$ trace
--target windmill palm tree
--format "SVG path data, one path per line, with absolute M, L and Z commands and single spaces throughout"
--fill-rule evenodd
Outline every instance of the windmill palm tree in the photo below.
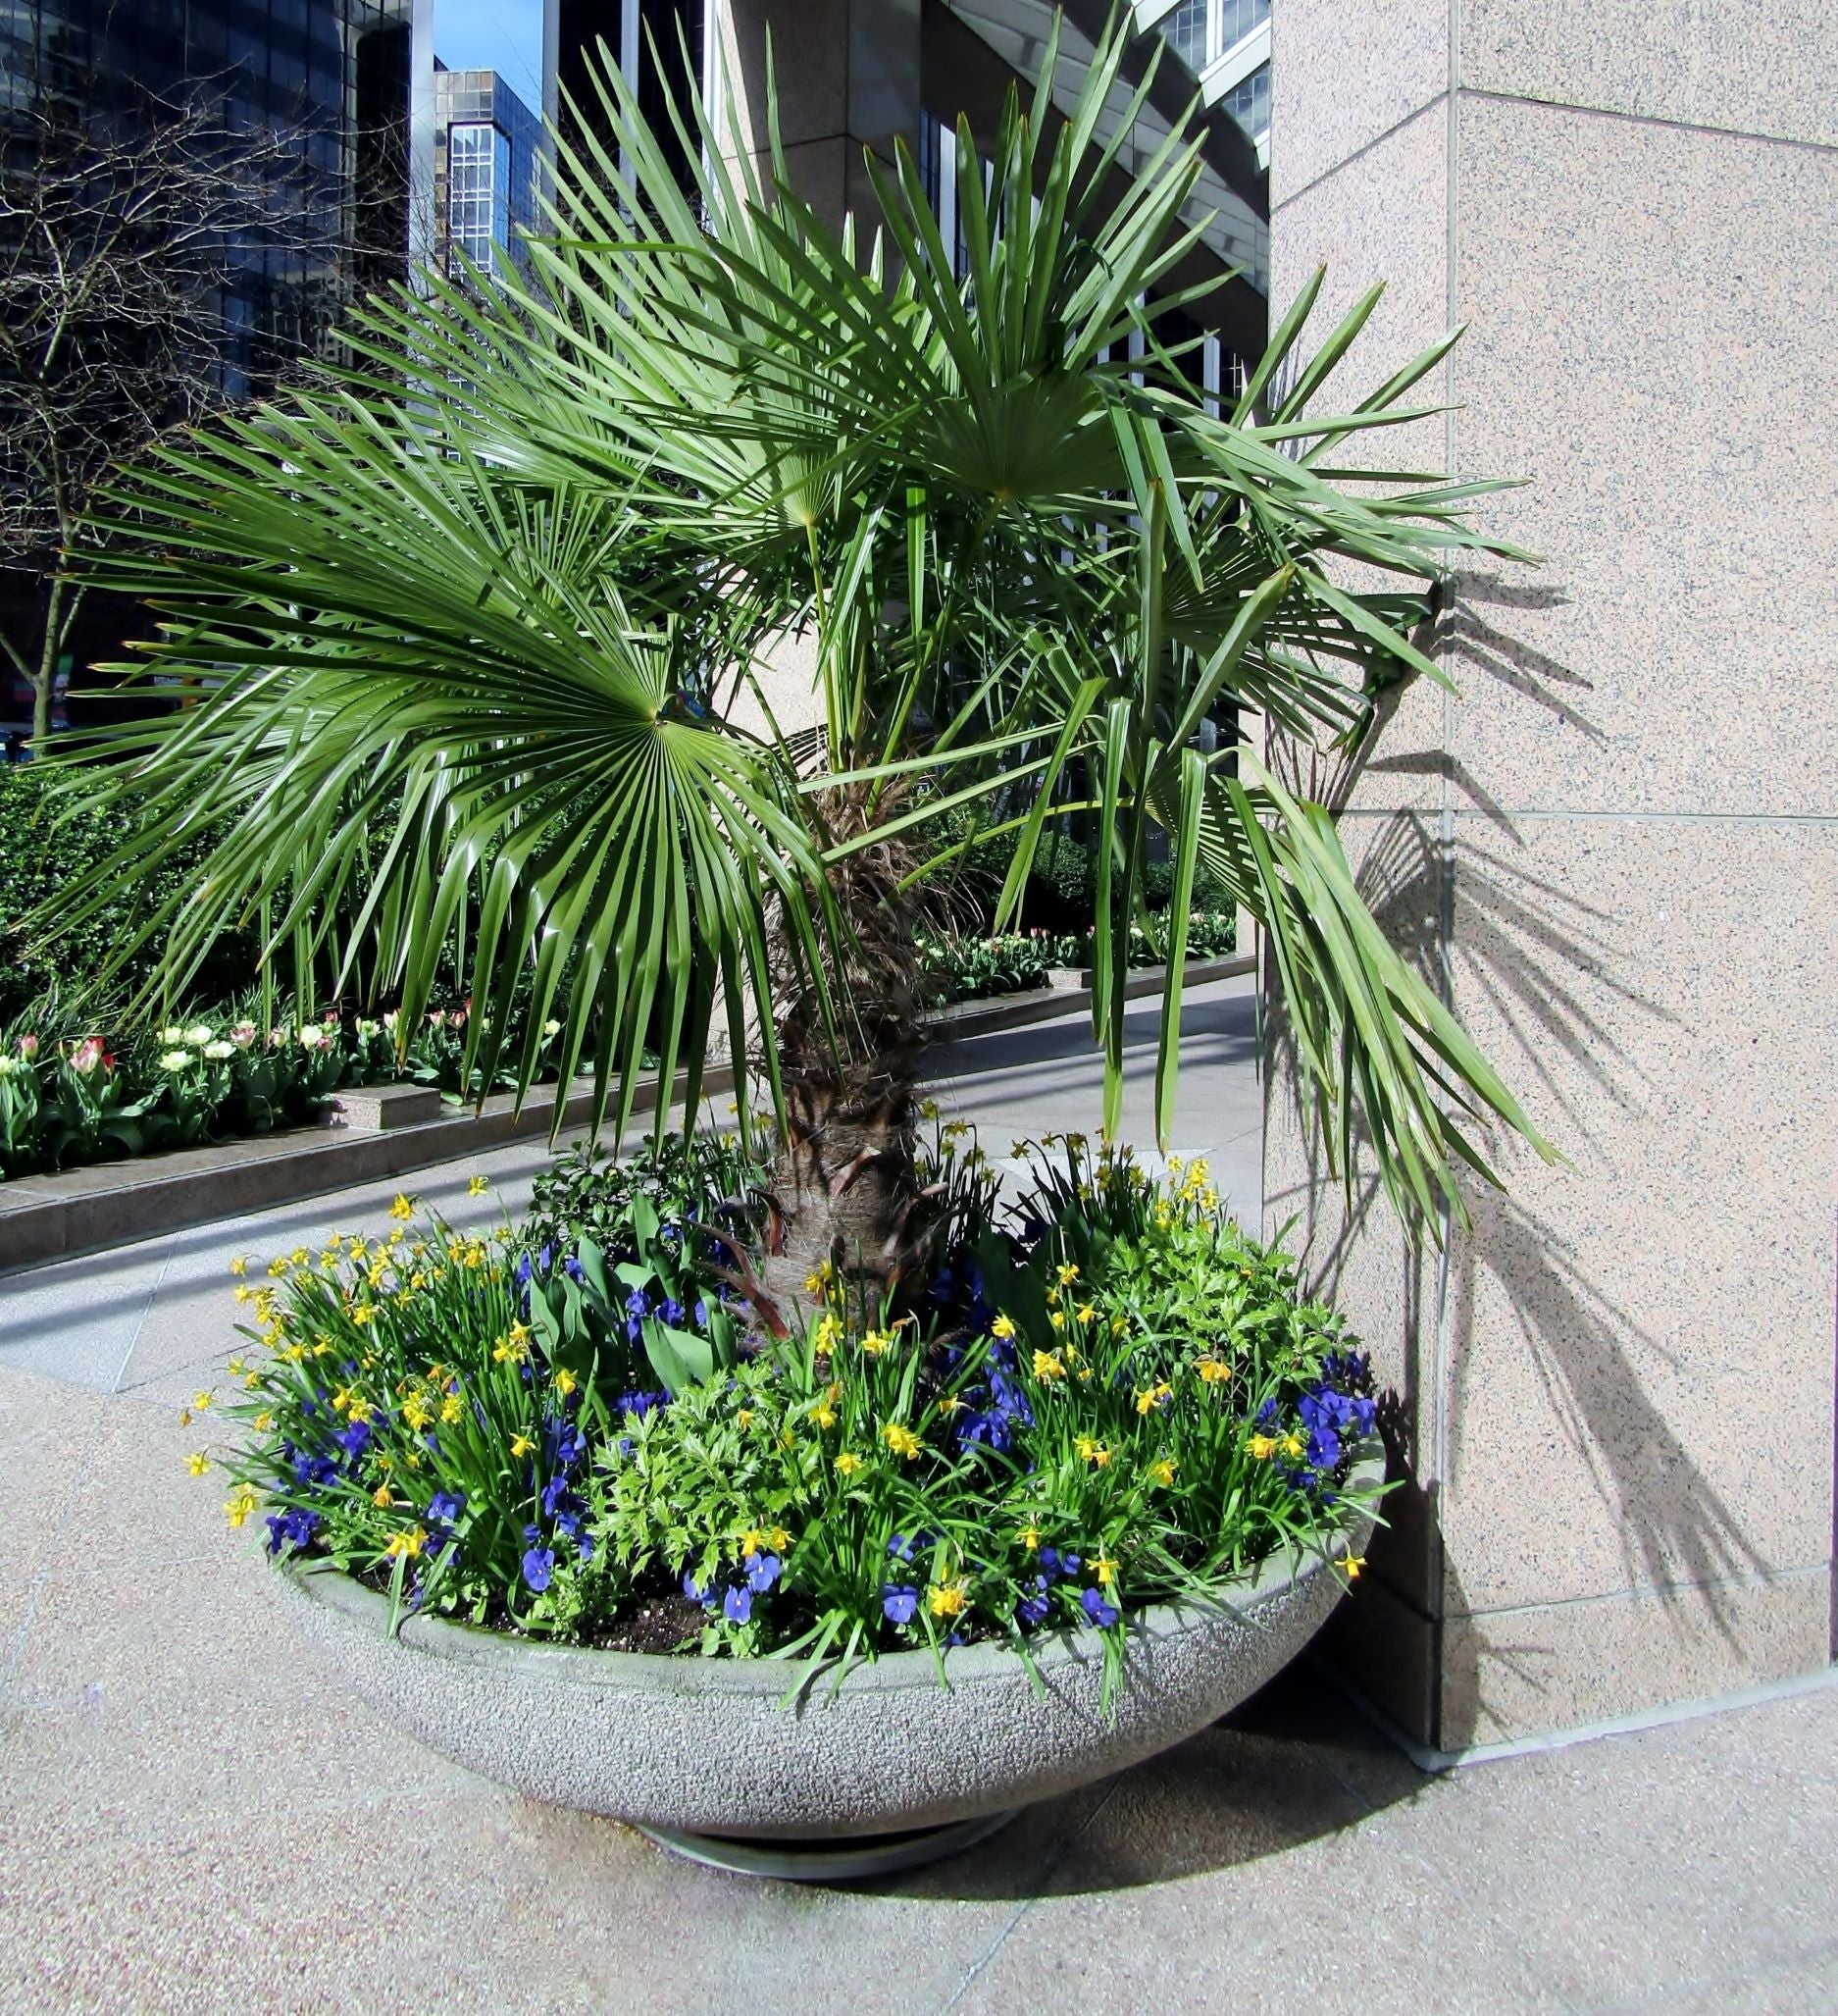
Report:
M 1200 863 L 1262 925 L 1303 1079 L 1337 1164 L 1351 1173 L 1357 1136 L 1410 1223 L 1461 1209 L 1453 1162 L 1486 1169 L 1470 1132 L 1498 1122 L 1537 1140 L 1511 1094 L 1366 911 L 1325 807 L 1299 800 L 1245 748 L 1210 749 L 1203 725 L 1237 702 L 1305 743 L 1356 744 L 1399 676 L 1443 676 L 1410 638 L 1454 553 L 1506 553 L 1463 516 L 1486 483 L 1340 467 L 1343 443 L 1434 410 L 1405 403 L 1453 336 L 1354 402 L 1329 403 L 1327 381 L 1378 298 L 1371 292 L 1302 361 L 1318 278 L 1285 318 L 1233 404 L 1210 407 L 1159 337 L 1160 289 L 1199 235 L 1183 219 L 1199 146 L 1181 126 L 1116 204 L 1098 116 L 1120 74 L 1121 33 L 1101 47 L 1070 118 L 1050 108 L 1051 51 L 1031 105 L 1012 93 L 986 155 L 959 122 L 960 271 L 910 156 L 869 165 L 883 221 L 871 250 L 823 225 L 788 182 L 723 160 L 704 106 L 685 104 L 667 152 L 615 69 L 605 75 L 612 152 L 561 150 L 548 231 L 513 270 L 371 306 L 343 381 L 214 428 L 119 497 L 107 575 L 162 614 L 143 679 L 206 693 L 200 705 L 110 733 L 109 788 L 134 795 L 139 826 L 66 930 L 200 831 L 219 835 L 205 880 L 144 929 L 170 934 L 169 985 L 182 986 L 216 932 L 288 889 L 272 943 L 367 962 L 414 1021 L 445 946 L 464 935 L 473 995 L 469 1064 L 534 1081 L 543 1019 L 559 1017 L 562 1075 L 591 1072 L 597 1119 L 628 1123 L 643 1048 L 689 1072 L 691 1114 L 719 1017 L 742 1072 L 749 1050 L 778 1115 L 779 1285 L 829 1256 L 883 1278 L 898 1264 L 910 1195 L 916 902 L 966 843 L 939 843 L 942 817 L 971 807 L 1013 846 L 996 923 L 1013 916 L 1048 819 L 1079 809 L 1098 827 L 1094 1033 L 1105 1056 L 1105 1126 L 1120 1117 L 1125 954 L 1155 828 L 1174 862 L 1155 1112 L 1164 1137 L 1172 1114 L 1190 890 Z M 789 635 L 812 650 L 822 725 L 802 738 L 776 732 L 760 666 Z

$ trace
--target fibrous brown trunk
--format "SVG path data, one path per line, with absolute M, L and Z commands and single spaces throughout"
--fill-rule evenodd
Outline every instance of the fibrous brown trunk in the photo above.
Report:
M 826 956 L 825 976 L 837 1023 L 834 1043 L 824 1027 L 818 991 L 783 938 L 775 950 L 775 998 L 780 1004 L 778 1035 L 787 1094 L 786 1125 L 776 1159 L 765 1285 L 783 1310 L 806 1297 L 806 1281 L 827 1263 L 872 1301 L 892 1286 L 909 1258 L 915 1198 L 912 1082 L 921 1034 L 916 1007 L 918 904 L 902 884 L 917 859 L 897 839 L 878 842 L 833 864 L 830 885 L 846 930 Z M 833 841 L 856 837 L 890 818 L 898 803 L 896 791 L 848 785 L 822 794 L 817 808 Z

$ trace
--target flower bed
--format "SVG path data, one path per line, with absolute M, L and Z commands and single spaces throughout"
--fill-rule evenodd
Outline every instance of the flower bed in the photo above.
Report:
M 464 1082 L 466 1007 L 431 1010 L 398 1054 L 396 1015 L 345 1018 L 334 1011 L 313 1019 L 280 1021 L 264 1033 L 252 1016 L 233 1009 L 114 1040 L 92 1031 L 59 1030 L 55 1016 L 36 1016 L 0 1035 L 0 1179 L 308 1124 L 331 1096 L 342 1088 L 406 1080 L 433 1085 L 457 1100 Z
M 239 1446 L 192 1466 L 229 1468 L 232 1525 L 260 1517 L 277 1559 L 322 1558 L 388 1596 L 393 1612 L 448 1616 L 517 1635 L 657 1652 L 851 1662 L 885 1652 L 996 1639 L 1021 1651 L 1057 1627 L 1101 1632 L 1108 1683 L 1121 1673 L 1127 1617 L 1147 1605 L 1205 1596 L 1275 1553 L 1319 1550 L 1344 1526 L 1346 1470 L 1374 1418 L 1368 1368 L 1330 1311 L 1299 1295 L 1293 1265 L 1223 1218 L 1201 1163 L 1151 1182 L 1124 1151 L 1091 1154 L 1077 1137 L 1049 1144 L 1019 1206 L 999 1209 L 986 1162 L 955 1128 L 940 1131 L 924 1173 L 935 1194 L 935 1258 L 922 1282 L 882 1301 L 826 1267 L 792 1308 L 775 1308 L 757 1284 L 757 1174 L 737 1142 L 702 1139 L 606 1171 L 579 1162 L 556 1176 L 532 1226 L 459 1235 L 399 1198 L 391 1230 L 293 1251 L 236 1285 L 253 1349 L 230 1365 Z
M 927 937 L 920 941 L 924 972 L 931 1000 L 939 1007 L 1047 987 L 1054 969 L 1090 967 L 1093 959 L 1092 932 L 1058 933 L 1036 931 L 980 938 L 954 936 Z M 1187 950 L 1189 957 L 1203 958 L 1228 955 L 1236 948 L 1236 913 L 1196 911 L 1190 920 Z M 1165 947 L 1137 923 L 1130 926 L 1129 962 L 1134 968 L 1157 963 L 1165 956 Z

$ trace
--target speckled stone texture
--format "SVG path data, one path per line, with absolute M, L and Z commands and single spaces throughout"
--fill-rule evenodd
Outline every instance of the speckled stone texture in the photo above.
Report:
M 1248 1697 L 1308 1642 L 1340 1598 L 1344 1582 L 1325 1555 L 1272 1559 L 1215 1605 L 1149 1609 L 1131 1629 L 1123 1681 L 1109 1709 L 1102 1704 L 1103 1640 L 1094 1631 L 1060 1633 L 1038 1648 L 1039 1688 L 1016 1654 L 994 1644 L 945 1653 L 944 1685 L 929 1652 L 898 1653 L 854 1665 L 836 1687 L 826 1672 L 787 1704 L 800 1670 L 792 1663 L 674 1658 L 529 1644 L 437 1620 L 411 1619 L 391 1637 L 386 1599 L 327 1568 L 279 1577 L 293 1620 L 366 1701 L 439 1752 L 483 1776 L 552 1803 L 661 1827 L 740 1835 L 868 1835 L 948 1823 L 1067 1792 L 1183 1741 Z M 1359 1515 L 1331 1552 L 1360 1552 L 1372 1522 Z M 1369 1451 L 1353 1476 L 1355 1487 L 1379 1481 L 1383 1458 Z
M 1831 1003 L 1838 993 L 1838 479 L 1829 417 L 1838 404 L 1838 11 L 1821 0 L 1569 4 L 1569 0 L 1274 2 L 1273 300 L 1284 300 L 1326 259 L 1334 303 L 1389 278 L 1386 317 L 1349 358 L 1351 383 L 1371 382 L 1440 327 L 1467 324 L 1443 385 L 1452 412 L 1411 430 L 1415 464 L 1530 481 L 1486 505 L 1485 525 L 1543 556 L 1541 566 L 1470 569 L 1443 654 L 1458 696 L 1413 695 L 1351 801 L 1342 835 L 1389 928 L 1448 980 L 1467 1025 L 1569 1160 L 1557 1170 L 1501 1142 L 1507 1197 L 1479 1191 L 1444 1264 L 1414 1262 L 1363 1184 L 1351 1213 L 1299 1124 L 1280 1048 L 1266 1092 L 1265 1226 L 1296 1215 L 1309 1271 L 1332 1286 L 1399 1395 L 1388 1432 L 1411 1481 L 1362 1590 L 1328 1634 L 1336 1657 L 1419 1737 L 1446 1748 L 1553 1732 L 1807 1671 L 1832 1658 L 1834 1271 L 1831 1174 L 1838 1125 Z

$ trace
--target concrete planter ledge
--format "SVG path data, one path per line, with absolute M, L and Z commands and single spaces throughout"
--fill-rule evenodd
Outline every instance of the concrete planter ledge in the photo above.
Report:
M 538 1088 L 518 1114 L 511 1094 L 492 1095 L 477 1114 L 467 1108 L 433 1109 L 427 1087 L 356 1087 L 334 1096 L 320 1125 L 0 1182 L 0 1273 L 129 1244 L 169 1231 L 249 1213 L 478 1154 L 550 1131 L 556 1088 Z M 928 1019 L 937 1039 L 955 1041 L 1089 1009 L 1090 985 L 1054 986 L 994 1001 L 959 1004 Z M 1189 962 L 1188 986 L 1255 971 L 1254 957 Z M 591 1095 L 584 1080 L 568 1094 L 562 1128 L 584 1128 L 591 1113 Z M 1137 968 L 1125 993 L 1133 999 L 1160 992 L 1164 968 Z M 732 1090 L 730 1068 L 712 1065 L 703 1078 L 707 1093 Z M 655 1096 L 655 1075 L 641 1077 L 636 1111 L 646 1111 Z M 671 1097 L 681 1100 L 687 1079 L 680 1072 Z
M 1374 1520 L 1358 1507 L 1325 1552 L 1275 1555 L 1207 1601 L 1148 1608 L 1130 1624 L 1124 1678 L 1108 1709 L 1102 1704 L 1103 1641 L 1091 1629 L 1045 1634 L 1037 1645 L 1038 1687 L 1015 1652 L 993 1642 L 944 1654 L 945 1684 L 929 1651 L 901 1652 L 854 1664 L 837 1686 L 825 1671 L 789 1705 L 798 1662 L 670 1657 L 536 1643 L 435 1619 L 412 1617 L 391 1636 L 388 1600 L 327 1565 L 283 1569 L 276 1579 L 296 1626 L 372 1708 L 467 1769 L 542 1801 L 621 1818 L 669 1839 L 680 1835 L 757 1841 L 857 1840 L 916 1830 L 953 1829 L 1091 1783 L 1183 1741 L 1227 1713 L 1286 1666 L 1323 1624 L 1345 1589 L 1333 1560 L 1363 1549 Z M 1384 1449 L 1374 1436 L 1358 1450 L 1349 1487 L 1374 1487 L 1384 1479 Z

